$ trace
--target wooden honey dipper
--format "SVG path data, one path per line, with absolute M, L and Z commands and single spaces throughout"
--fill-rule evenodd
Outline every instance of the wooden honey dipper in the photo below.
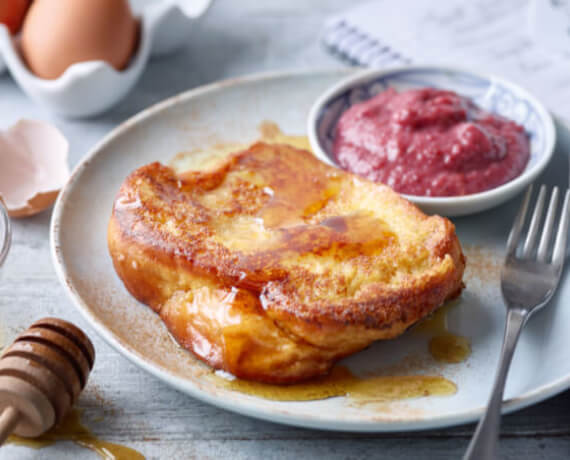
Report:
M 69 322 L 55 318 L 47 318 L 34 322 L 28 329 L 18 336 L 12 345 L 4 351 L 0 359 L 0 446 L 11 433 L 24 437 L 35 437 L 44 433 L 62 420 L 74 404 L 86 383 L 94 363 L 95 351 L 91 341 L 83 331 Z

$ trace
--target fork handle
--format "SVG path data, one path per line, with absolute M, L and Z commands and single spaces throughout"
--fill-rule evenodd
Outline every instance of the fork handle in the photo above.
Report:
M 476 430 L 465 454 L 462 460 L 493 460 L 497 459 L 497 442 L 500 428 L 502 403 L 505 384 L 515 347 L 528 315 L 526 311 L 518 309 L 509 309 L 507 316 L 502 347 L 497 374 L 495 379 L 491 396 L 485 414 L 478 424 Z

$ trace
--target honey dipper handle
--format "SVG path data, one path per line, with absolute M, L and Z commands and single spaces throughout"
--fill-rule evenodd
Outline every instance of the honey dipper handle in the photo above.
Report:
M 4 410 L 0 416 L 0 445 L 2 445 L 6 439 L 13 431 L 18 424 L 20 415 L 18 411 L 15 407 L 11 406 L 7 406 Z

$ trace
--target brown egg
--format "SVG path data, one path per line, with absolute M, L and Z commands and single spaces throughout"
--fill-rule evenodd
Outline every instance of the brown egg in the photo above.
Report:
M 62 75 L 69 66 L 75 63 L 96 60 L 104 60 L 118 70 L 125 69 L 136 47 L 138 35 L 138 23 L 132 13 L 127 0 L 34 0 L 22 26 L 21 43 L 21 51 L 30 70 L 38 76 L 45 79 L 55 79 Z
M 5 24 L 9 29 L 11 34 L 15 34 L 19 31 L 30 3 L 30 0 L 0 0 L 0 23 Z

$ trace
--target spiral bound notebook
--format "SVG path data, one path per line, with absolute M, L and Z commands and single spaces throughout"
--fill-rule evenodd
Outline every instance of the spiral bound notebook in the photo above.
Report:
M 332 18 L 326 23 L 322 37 L 323 44 L 334 54 L 353 64 L 377 68 L 412 63 L 448 64 L 465 67 L 502 76 L 526 88 L 538 96 L 549 108 L 570 119 L 570 60 L 551 53 L 534 43 L 529 29 L 529 2 L 522 0 L 437 0 L 378 0 L 360 5 Z

